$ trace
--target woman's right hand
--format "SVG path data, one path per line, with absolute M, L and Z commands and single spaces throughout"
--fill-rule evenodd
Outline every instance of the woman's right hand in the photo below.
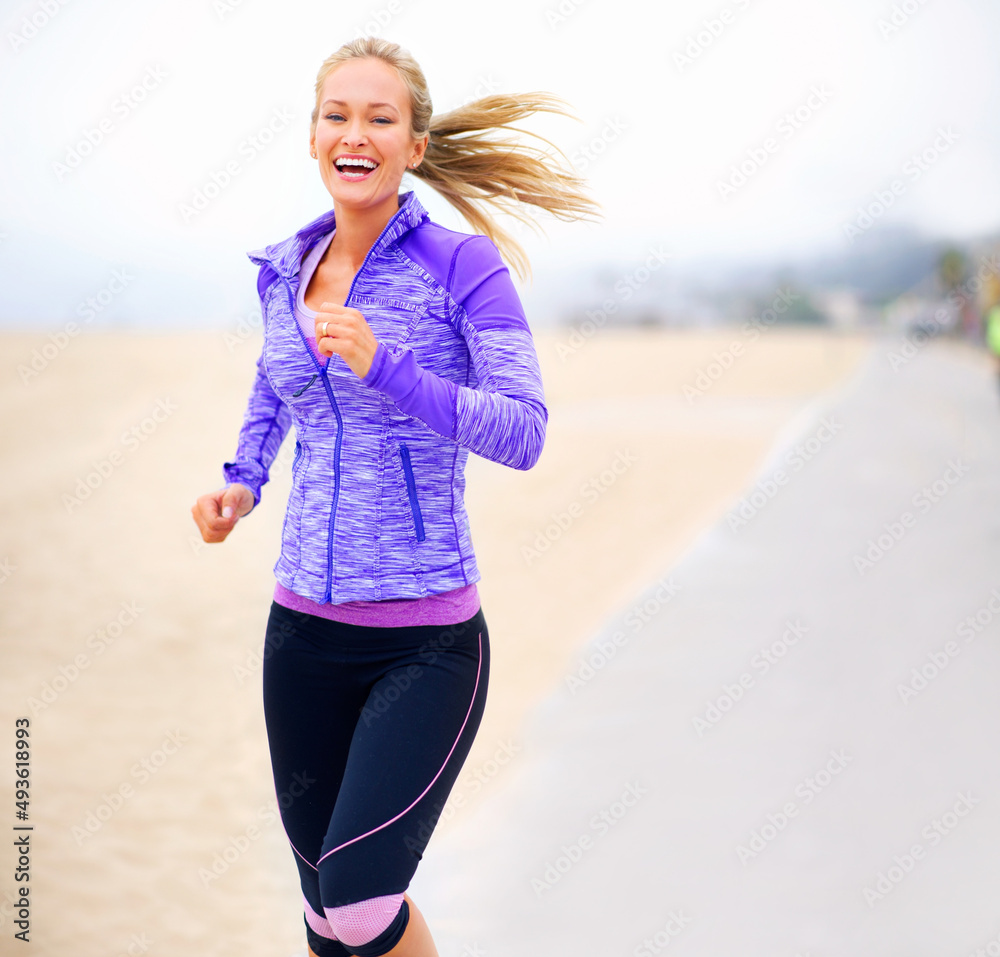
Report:
M 254 495 L 250 489 L 238 483 L 234 483 L 227 488 L 219 489 L 199 497 L 192 509 L 192 514 L 204 541 L 208 543 L 222 542 L 232 530 L 239 519 L 253 509 L 255 502 Z

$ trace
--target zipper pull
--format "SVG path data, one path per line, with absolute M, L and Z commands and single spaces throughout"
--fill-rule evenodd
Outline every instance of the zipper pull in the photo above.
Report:
M 316 380 L 317 376 L 318 375 L 314 374 L 307 384 L 297 391 L 291 394 L 294 397 L 298 397 L 302 395 L 312 384 Z

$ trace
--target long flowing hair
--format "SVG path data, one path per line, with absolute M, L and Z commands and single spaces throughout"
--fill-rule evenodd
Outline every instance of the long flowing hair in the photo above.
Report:
M 503 134 L 501 130 L 525 133 L 547 143 L 565 158 L 565 154 L 546 138 L 512 125 L 536 112 L 550 112 L 576 118 L 565 101 L 549 93 L 499 94 L 484 96 L 441 115 L 434 115 L 425 75 L 411 54 L 399 45 L 382 38 L 368 36 L 349 41 L 324 61 L 316 79 L 316 100 L 311 119 L 311 132 L 315 131 L 319 116 L 319 98 L 328 75 L 339 65 L 354 58 L 378 58 L 393 67 L 409 89 L 411 109 L 411 134 L 415 140 L 429 134 L 428 144 L 419 167 L 407 172 L 429 184 L 460 212 L 476 232 L 488 236 L 522 279 L 531 276 L 530 263 L 521 245 L 491 217 L 487 205 L 496 208 L 537 229 L 538 225 L 522 205 L 536 206 L 567 222 L 597 216 L 600 205 L 584 194 L 585 181 L 575 173 L 560 167 L 548 151 Z

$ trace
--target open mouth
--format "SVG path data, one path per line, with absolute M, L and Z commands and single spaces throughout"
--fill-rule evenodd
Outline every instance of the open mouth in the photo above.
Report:
M 371 160 L 365 159 L 356 159 L 343 157 L 336 160 L 334 165 L 341 178 L 351 181 L 359 181 L 368 177 L 377 169 L 379 164 Z

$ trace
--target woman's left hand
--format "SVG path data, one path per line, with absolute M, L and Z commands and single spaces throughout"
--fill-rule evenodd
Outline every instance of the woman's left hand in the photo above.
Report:
M 363 378 L 369 371 L 378 346 L 378 342 L 361 311 L 325 301 L 316 315 L 315 331 L 318 351 L 325 356 L 340 355 L 359 378 Z

